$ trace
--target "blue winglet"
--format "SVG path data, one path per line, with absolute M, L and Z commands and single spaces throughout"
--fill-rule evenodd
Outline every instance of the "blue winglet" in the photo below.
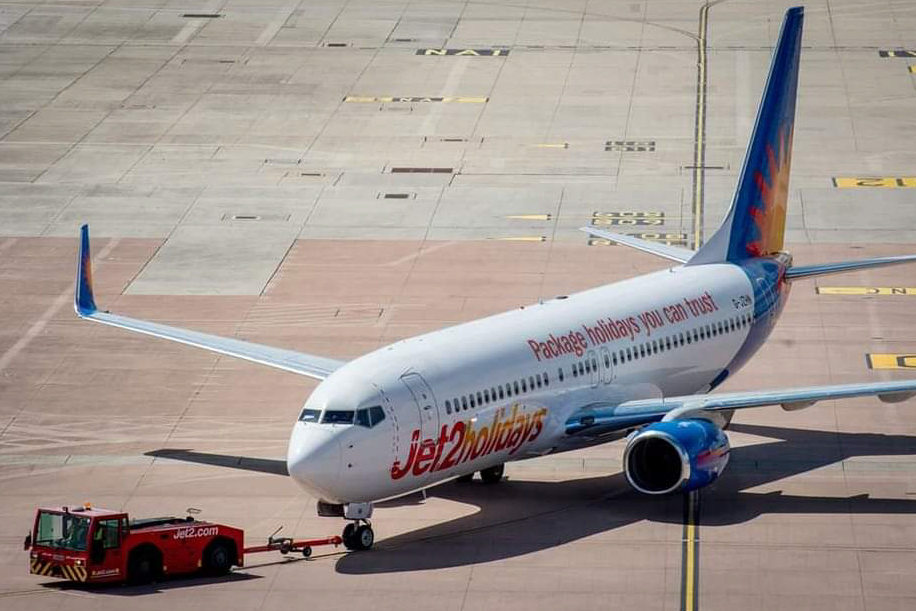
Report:
M 74 305 L 76 312 L 79 316 L 90 316 L 97 310 L 93 294 L 91 268 L 91 260 L 88 225 L 81 225 L 81 239 L 80 243 L 78 267 L 76 281 Z

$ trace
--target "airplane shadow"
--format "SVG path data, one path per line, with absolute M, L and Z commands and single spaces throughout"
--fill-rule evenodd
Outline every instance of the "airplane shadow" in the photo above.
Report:
M 427 490 L 430 499 L 444 499 L 469 506 L 467 515 L 378 541 L 372 553 L 346 554 L 337 560 L 336 571 L 347 574 L 375 574 L 437 569 L 494 561 L 533 553 L 644 521 L 681 525 L 683 518 L 683 496 L 649 497 L 635 492 L 628 486 L 622 473 L 610 475 L 556 482 L 508 480 L 494 487 L 477 482 L 467 483 L 449 482 Z M 871 498 L 867 495 L 836 497 L 790 495 L 779 492 L 751 492 L 752 488 L 859 456 L 916 455 L 916 436 L 840 433 L 734 423 L 730 430 L 774 439 L 767 442 L 733 449 L 729 466 L 720 480 L 702 491 L 701 524 L 721 526 L 743 523 L 765 514 L 835 514 L 839 513 L 916 514 L 916 500 Z M 285 462 L 201 453 L 186 450 L 158 450 L 148 455 L 278 474 L 285 473 Z M 417 504 L 421 495 L 412 495 L 379 504 L 380 508 Z

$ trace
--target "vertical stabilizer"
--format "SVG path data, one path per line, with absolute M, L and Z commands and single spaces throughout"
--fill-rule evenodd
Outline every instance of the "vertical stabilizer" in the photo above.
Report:
M 752 135 L 732 205 L 722 225 L 686 264 L 693 265 L 734 261 L 773 254 L 783 249 L 791 156 L 803 15 L 803 7 L 794 7 L 786 12 Z

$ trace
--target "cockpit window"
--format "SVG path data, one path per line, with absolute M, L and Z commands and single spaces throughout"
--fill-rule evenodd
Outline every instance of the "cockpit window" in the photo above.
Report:
M 312 423 L 318 423 L 320 415 L 320 410 L 310 409 L 303 409 L 298 421 Z
M 356 413 L 355 423 L 360 426 L 370 428 L 371 424 L 369 412 L 367 409 L 359 409 Z
M 375 406 L 361 409 L 356 412 L 356 424 L 368 428 L 373 427 L 385 419 L 384 411 L 381 406 Z
M 326 410 L 322 419 L 322 424 L 353 424 L 355 412 L 352 410 Z
M 369 408 L 369 410 L 371 417 L 372 426 L 377 425 L 385 419 L 385 414 L 383 408 L 380 406 L 374 406 Z

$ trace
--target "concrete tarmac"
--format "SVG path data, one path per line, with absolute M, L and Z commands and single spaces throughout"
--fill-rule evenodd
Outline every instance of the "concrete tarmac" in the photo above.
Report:
M 91 223 L 99 305 L 127 315 L 347 359 L 397 339 L 665 267 L 662 260 L 586 237 L 576 229 L 588 222 L 690 247 L 714 230 L 729 204 L 784 6 L 731 0 L 711 6 L 704 36 L 698 2 L 513 3 L 509 2 L 158 2 L 36 2 L 0 1 L 0 510 L 0 603 L 3 609 L 319 608 L 542 609 L 762 609 L 908 610 L 916 607 L 916 401 L 887 405 L 873 399 L 825 402 L 798 413 L 766 408 L 738 413 L 728 434 L 736 450 L 722 479 L 700 493 L 692 512 L 683 497 L 647 498 L 631 492 L 621 474 L 622 443 L 510 465 L 500 486 L 450 483 L 376 508 L 377 549 L 355 555 L 320 547 L 311 561 L 257 555 L 226 579 L 169 580 L 149 587 L 81 588 L 30 575 L 21 543 L 38 504 L 91 503 L 145 517 L 202 508 L 204 517 L 243 527 L 254 545 L 282 525 L 289 536 L 337 535 L 343 522 L 316 516 L 315 502 L 283 475 L 287 435 L 314 381 L 77 320 L 71 308 L 77 225 Z M 799 264 L 916 252 L 916 150 L 912 148 L 916 10 L 904 3 L 814 2 L 807 5 L 789 207 L 789 246 Z M 797 283 L 772 340 L 724 390 L 909 378 L 916 368 L 913 269 L 900 267 Z M 706 45 L 707 87 L 697 91 L 698 42 Z M 706 134 L 695 134 L 699 99 L 705 99 Z

